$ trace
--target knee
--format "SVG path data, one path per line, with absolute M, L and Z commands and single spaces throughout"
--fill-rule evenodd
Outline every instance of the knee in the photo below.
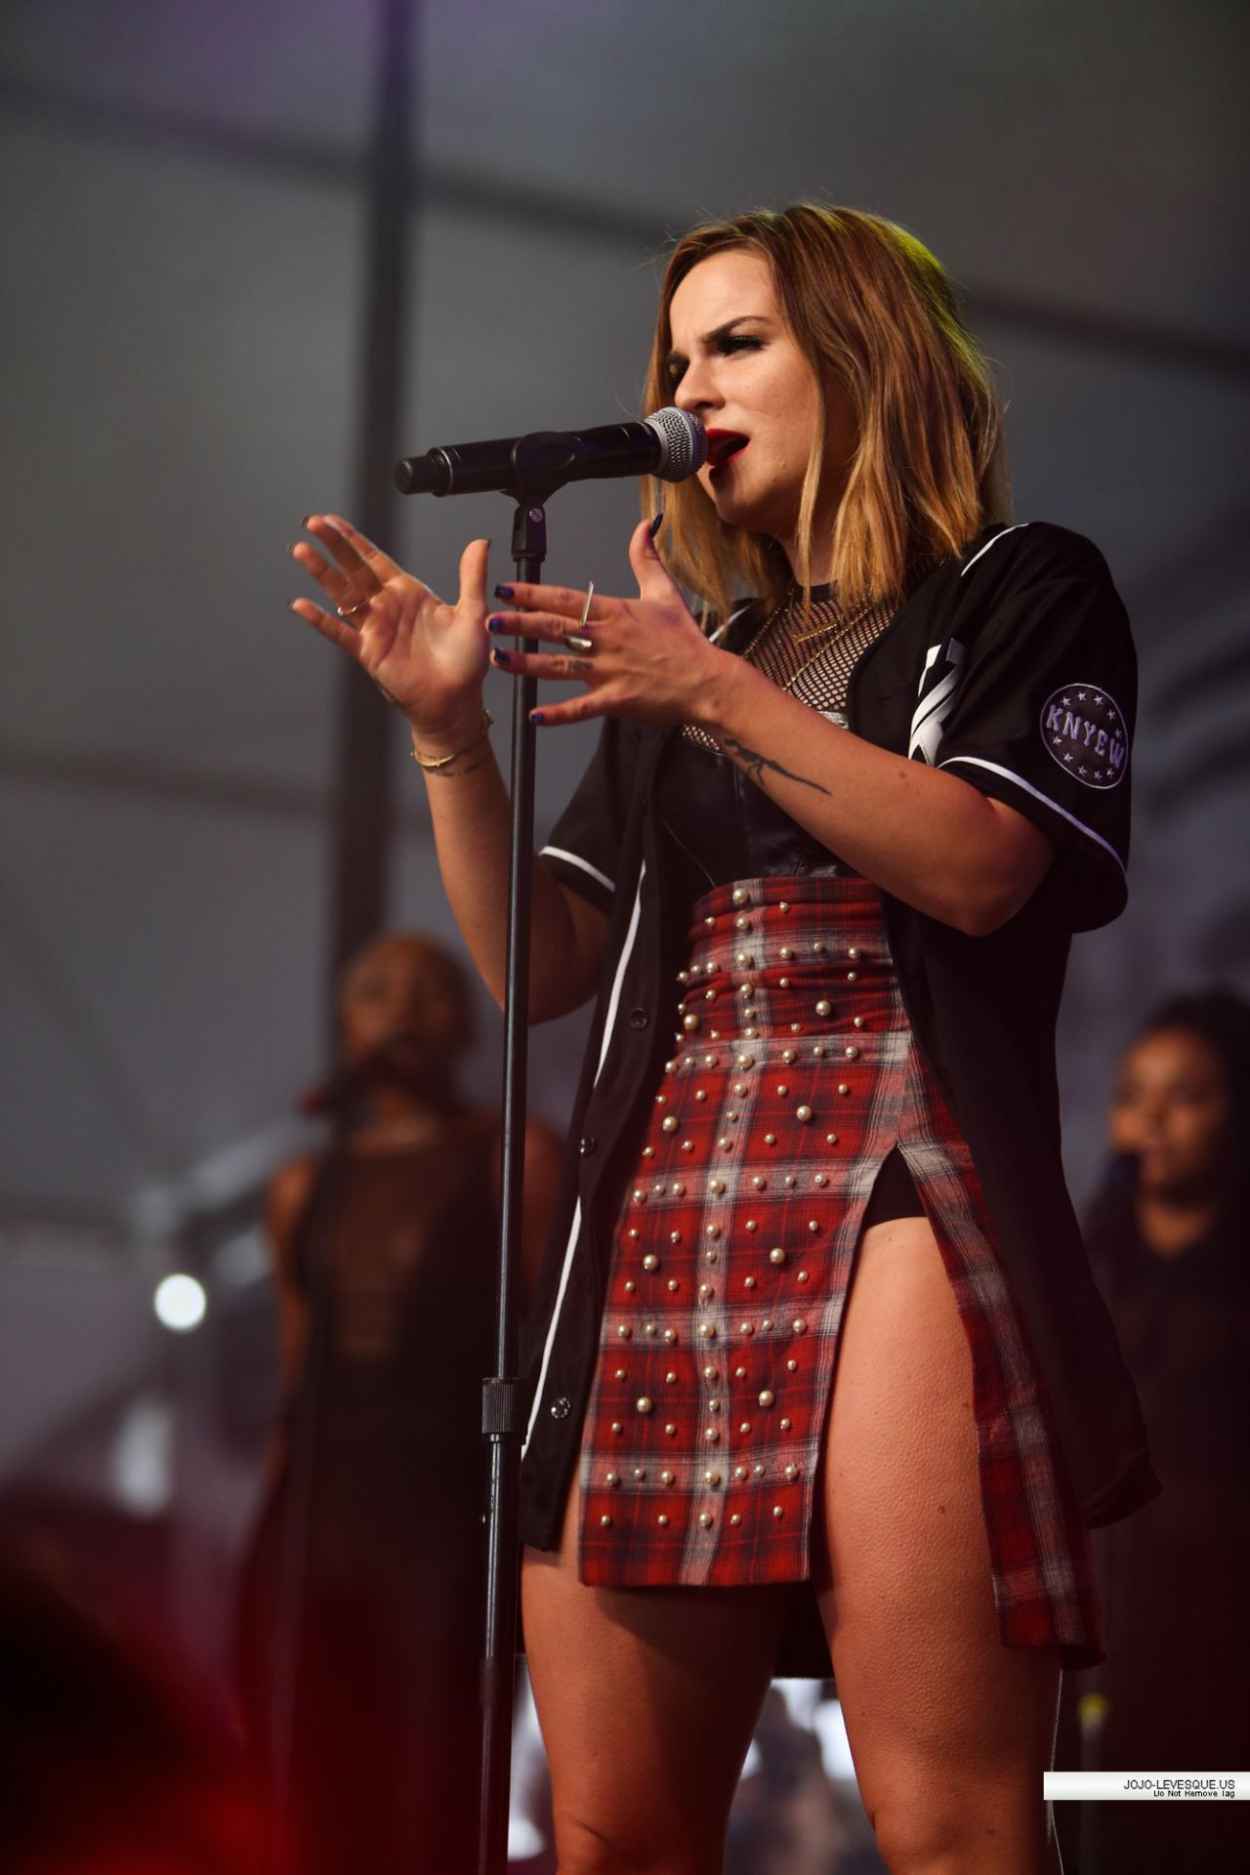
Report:
M 579 1816 L 556 1812 L 555 1825 L 558 1875 L 628 1875 L 635 1843 L 623 1839 L 614 1832 L 594 1826 Z
M 950 1793 L 936 1794 L 928 1801 L 891 1801 L 869 1811 L 878 1851 L 891 1875 L 1002 1875 L 1002 1870 L 1041 1870 L 1044 1866 L 1044 1820 L 1037 1832 L 1014 1804 L 1006 1814 L 992 1803 L 978 1801 L 977 1792 L 968 1792 L 964 1801 L 953 1802 Z
M 712 1875 L 720 1866 L 720 1850 L 702 1854 L 670 1839 L 662 1841 L 646 1827 L 646 1818 L 639 1817 L 629 1828 L 604 1830 L 568 1813 L 556 1815 L 555 1824 L 558 1875 Z
M 965 1865 L 959 1860 L 962 1833 L 952 1826 L 951 1819 L 936 1808 L 932 1809 L 896 1802 L 869 1811 L 878 1851 L 890 1875 L 944 1875 Z

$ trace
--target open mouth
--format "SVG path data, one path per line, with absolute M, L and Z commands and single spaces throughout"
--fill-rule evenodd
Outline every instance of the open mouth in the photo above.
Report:
M 715 429 L 709 429 L 707 433 L 709 470 L 714 474 L 724 467 L 727 462 L 747 446 L 750 439 L 741 433 Z

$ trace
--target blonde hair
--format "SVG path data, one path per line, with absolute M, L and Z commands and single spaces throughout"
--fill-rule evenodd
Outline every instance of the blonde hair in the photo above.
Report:
M 832 544 L 832 581 L 843 600 L 896 598 L 925 562 L 959 554 L 987 521 L 1009 517 L 1000 443 L 1001 411 L 986 362 L 960 317 L 949 280 L 936 258 L 905 229 L 865 212 L 801 202 L 778 212 L 761 210 L 698 226 L 679 239 L 665 270 L 645 393 L 645 415 L 672 401 L 666 361 L 671 347 L 670 303 L 678 286 L 699 262 L 721 252 L 745 248 L 769 261 L 783 318 L 821 383 L 835 378 L 850 397 L 859 438 L 837 514 Z M 801 495 L 794 569 L 775 540 L 721 523 L 710 498 L 695 478 L 670 486 L 646 479 L 643 512 L 665 506 L 666 558 L 676 577 L 723 616 L 738 591 L 779 599 L 794 577 L 810 586 L 814 520 L 825 440 L 824 398 Z

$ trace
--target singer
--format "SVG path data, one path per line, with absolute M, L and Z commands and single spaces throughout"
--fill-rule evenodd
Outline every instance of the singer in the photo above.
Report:
M 536 1021 L 597 998 L 557 1236 L 530 1345 L 523 1590 L 526 1648 L 552 1768 L 561 1875 L 710 1875 L 721 1866 L 727 1806 L 771 1674 L 835 1668 L 865 1803 L 893 1875 L 1049 1875 L 1060 1866 L 1042 1800 L 1061 1668 L 1101 1657 L 1087 1527 L 1125 1515 L 1155 1490 L 1136 1398 L 1091 1276 L 1061 1174 L 1053 1028 L 1071 934 L 1113 919 L 1124 905 L 1135 664 L 1126 615 L 1097 548 L 1061 527 L 1008 523 L 995 396 L 940 266 L 914 237 L 870 214 L 805 204 L 697 227 L 675 246 L 663 283 L 645 407 L 675 403 L 707 428 L 708 460 L 630 540 L 637 598 L 594 597 L 551 585 L 500 587 L 488 614 L 484 540 L 465 548 L 458 603 L 446 604 L 338 517 L 314 515 L 293 555 L 329 599 L 293 609 L 366 669 L 406 714 L 427 783 L 443 880 L 467 945 L 496 997 L 503 986 L 508 810 L 479 701 L 485 664 L 580 686 L 538 712 L 544 726 L 601 716 L 601 746 L 536 866 L 531 996 Z M 494 633 L 525 637 L 533 649 L 488 651 Z

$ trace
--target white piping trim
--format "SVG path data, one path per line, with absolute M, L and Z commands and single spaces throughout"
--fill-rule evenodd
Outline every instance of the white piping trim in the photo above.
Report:
M 589 862 L 570 851 L 553 846 L 547 845 L 540 850 L 540 856 L 554 856 L 584 871 L 611 892 L 616 891 L 614 882 Z
M 937 765 L 942 768 L 958 763 L 980 767 L 1012 782 L 1075 827 L 1108 853 L 1123 874 L 1125 870 L 1124 862 L 1111 844 L 1075 816 L 1061 807 L 1039 789 L 1004 767 L 984 759 L 970 756 L 955 756 Z
M 530 1416 L 522 1446 L 521 1457 L 525 1457 L 542 1400 L 551 1356 L 580 1231 L 581 1210 L 580 1198 L 575 1207 L 555 1304 L 544 1348 Z M 625 974 L 636 941 L 641 911 L 641 895 L 646 869 L 645 860 L 640 869 L 638 885 L 630 922 L 618 962 L 606 1012 L 599 1058 L 592 1089 L 601 1074 L 610 1045 Z
M 521 1458 L 525 1456 L 530 1441 L 541 1402 L 554 1340 L 554 1336 L 572 1267 L 573 1257 L 580 1231 L 581 1209 L 579 1197 L 575 1207 L 550 1329 L 544 1348 L 539 1377 L 521 1451 Z
M 1026 522 L 1014 524 L 1001 530 L 988 541 L 967 563 L 961 571 L 960 577 L 965 576 L 982 556 L 994 545 L 1008 534 L 1026 527 L 1031 524 Z
M 594 1085 L 602 1071 L 609 1048 L 614 1027 L 626 968 L 636 941 L 641 911 L 641 894 L 646 871 L 645 860 L 640 867 L 639 879 L 630 922 L 617 967 L 605 1017 L 604 1029 Z

